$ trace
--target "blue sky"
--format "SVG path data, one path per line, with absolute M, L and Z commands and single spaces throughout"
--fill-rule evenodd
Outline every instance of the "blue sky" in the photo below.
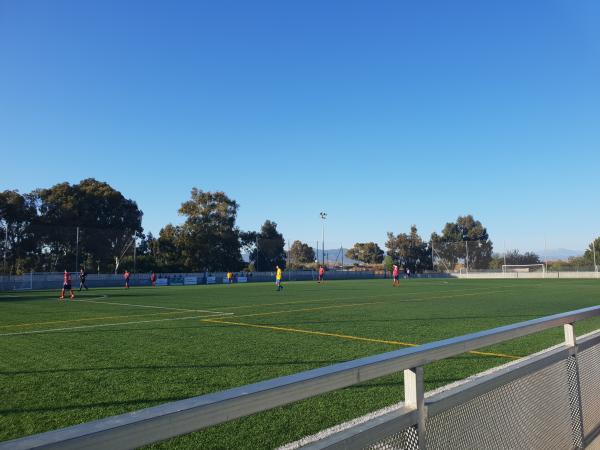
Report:
M 315 242 L 320 236 L 319 211 L 328 211 L 327 247 L 371 240 L 384 244 L 386 231 L 405 232 L 415 222 L 424 238 L 461 214 L 472 214 L 486 225 L 496 248 L 540 249 L 544 246 L 583 249 L 600 231 L 598 196 L 600 156 L 600 3 L 593 1 L 372 1 L 232 2 L 5 1 L 0 1 L 0 189 L 29 190 L 92 177 L 106 181 L 137 202 L 144 213 L 144 227 L 156 234 L 167 222 L 182 222 L 176 211 L 194 186 L 204 190 L 223 190 L 240 203 L 238 226 L 245 230 L 257 229 L 266 218 L 276 221 L 286 238 Z

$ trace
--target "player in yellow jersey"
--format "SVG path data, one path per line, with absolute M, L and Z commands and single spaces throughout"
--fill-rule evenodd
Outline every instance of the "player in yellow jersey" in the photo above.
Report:
M 281 283 L 282 279 L 282 269 L 278 266 L 276 266 L 276 281 L 277 291 L 279 291 L 283 289 L 283 287 Z
M 233 274 L 230 270 L 228 273 L 227 271 L 227 277 L 229 286 L 231 286 L 233 283 Z

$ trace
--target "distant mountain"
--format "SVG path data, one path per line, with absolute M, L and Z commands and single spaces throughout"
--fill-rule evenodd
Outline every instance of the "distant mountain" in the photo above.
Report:
M 543 261 L 545 257 L 549 260 L 567 260 L 571 257 L 575 257 L 582 256 L 584 252 L 583 250 L 575 250 L 560 248 L 556 248 L 558 249 L 534 250 L 534 251 Z

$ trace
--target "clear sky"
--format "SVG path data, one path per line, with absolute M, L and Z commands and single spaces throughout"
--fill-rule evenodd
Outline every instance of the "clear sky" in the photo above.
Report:
M 565 1 L 259 1 L 54 1 L 0 0 L 0 189 L 28 190 L 93 177 L 107 182 L 138 203 L 144 214 L 144 228 L 156 234 L 168 222 L 181 223 L 177 210 L 193 186 L 206 190 L 222 190 L 240 203 L 238 226 L 255 231 L 266 218 L 276 221 L 286 238 L 314 242 L 321 237 L 320 210 L 328 212 L 326 247 L 372 240 L 384 244 L 386 231 L 405 232 L 414 223 L 425 238 L 459 215 L 471 213 L 485 224 L 499 251 L 506 240 L 508 248 L 539 249 L 544 246 L 583 249 L 600 231 L 599 185 L 600 145 L 600 2 L 595 0 Z

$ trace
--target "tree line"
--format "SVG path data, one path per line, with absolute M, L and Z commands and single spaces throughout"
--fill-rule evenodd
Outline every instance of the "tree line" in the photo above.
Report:
M 347 257 L 369 264 L 383 264 L 387 269 L 391 269 L 392 265 L 396 264 L 415 273 L 427 270 L 454 270 L 459 263 L 467 264 L 473 269 L 488 269 L 493 258 L 493 244 L 485 227 L 471 215 L 457 217 L 457 221 L 446 223 L 440 234 L 433 232 L 429 240 L 425 240 L 420 236 L 416 225 L 412 225 L 409 233 L 398 233 L 388 232 L 385 246 L 388 252 L 384 252 L 375 242 L 357 243 L 346 253 Z
M 181 225 L 166 224 L 160 231 L 158 237 L 143 232 L 142 223 L 143 214 L 135 201 L 126 198 L 107 183 L 89 178 L 74 184 L 64 183 L 22 194 L 15 190 L 0 191 L 0 253 L 2 257 L 2 272 L 6 274 L 20 274 L 32 271 L 47 271 L 78 270 L 80 265 L 90 270 L 101 272 L 132 270 L 135 264 L 137 271 L 187 272 L 240 270 L 248 265 L 242 260 L 242 250 L 249 253 L 251 267 L 257 270 L 271 270 L 277 264 L 285 266 L 286 256 L 284 239 L 275 222 L 267 219 L 259 231 L 242 231 L 236 224 L 238 204 L 222 192 L 205 192 L 193 187 L 190 199 L 182 203 L 178 211 L 185 219 Z
M 471 215 L 457 217 L 457 221 L 446 223 L 440 235 L 434 231 L 427 242 L 419 236 L 416 225 L 411 226 L 410 232 L 395 234 L 388 231 L 385 252 L 374 242 L 357 243 L 345 253 L 347 257 L 370 265 L 382 265 L 390 271 L 395 263 L 414 272 L 421 272 L 425 270 L 450 271 L 465 267 L 476 270 L 501 269 L 503 265 L 531 265 L 544 263 L 538 254 L 531 252 L 522 253 L 515 249 L 507 251 L 503 254 L 493 253 L 493 245 L 484 226 Z M 593 270 L 593 264 L 600 265 L 600 237 L 597 237 L 588 247 L 582 256 L 570 258 L 566 261 L 551 261 L 547 263 L 548 270 Z
M 22 194 L 15 190 L 0 191 L 0 251 L 2 255 L 2 272 L 16 274 L 32 271 L 48 271 L 77 270 L 83 264 L 89 271 L 108 272 L 128 270 L 170 272 L 197 272 L 210 271 L 271 270 L 275 267 L 308 268 L 317 265 L 314 248 L 300 241 L 295 241 L 285 250 L 286 243 L 275 222 L 267 219 L 258 231 L 242 231 L 236 224 L 239 204 L 222 192 L 206 192 L 193 187 L 189 199 L 182 203 L 178 212 L 184 219 L 181 225 L 166 224 L 157 236 L 143 231 L 142 224 L 143 213 L 136 203 L 106 183 L 90 178 L 75 184 L 64 183 Z M 420 236 L 414 224 L 408 233 L 387 232 L 386 252 L 373 242 L 357 243 L 345 253 L 347 257 L 364 263 L 389 267 L 395 263 L 414 272 L 429 270 L 453 270 L 468 263 L 470 269 L 500 268 L 506 259 L 506 264 L 534 264 L 541 260 L 538 255 L 513 251 L 501 256 L 493 253 L 493 244 L 485 227 L 470 214 L 445 224 L 440 233 L 434 232 L 427 241 Z M 577 263 L 582 264 L 592 260 L 592 243 Z M 600 237 L 595 242 L 595 250 L 600 252 Z M 247 254 L 249 261 L 245 262 L 241 254 Z

